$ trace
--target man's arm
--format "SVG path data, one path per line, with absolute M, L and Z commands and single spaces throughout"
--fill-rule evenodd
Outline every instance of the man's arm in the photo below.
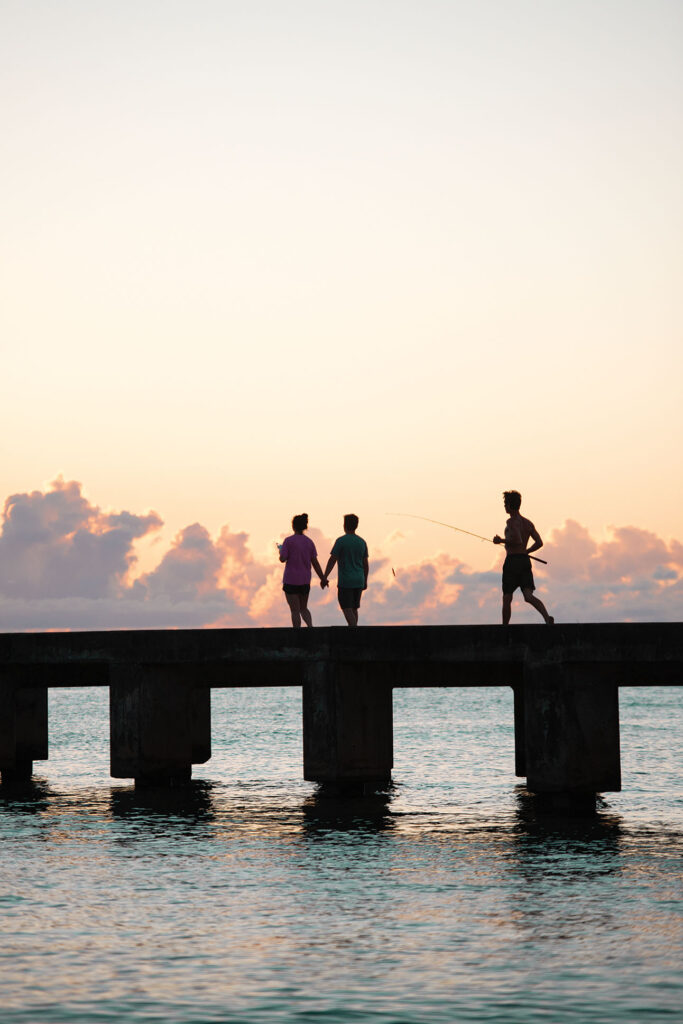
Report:
M 516 548 L 520 553 L 524 548 L 524 540 L 519 526 L 511 520 L 508 520 L 504 533 L 504 537 L 500 537 L 499 535 L 495 535 L 493 539 L 493 544 L 504 544 L 506 552 L 514 552 Z
M 369 560 L 367 554 L 363 559 L 363 567 L 365 580 L 363 589 L 365 590 L 367 589 L 367 585 L 369 570 Z
M 328 578 L 330 573 L 334 567 L 337 561 L 337 557 L 331 554 L 328 561 L 325 571 L 321 579 L 321 587 L 323 588 L 328 585 Z
M 530 547 L 526 549 L 526 553 L 529 554 L 540 549 L 543 545 L 542 539 L 533 524 L 529 524 L 531 525 L 530 536 L 534 539 L 534 544 Z

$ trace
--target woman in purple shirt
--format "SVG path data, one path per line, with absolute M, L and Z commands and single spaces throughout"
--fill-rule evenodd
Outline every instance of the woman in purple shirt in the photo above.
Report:
M 292 522 L 294 533 L 286 538 L 279 548 L 281 562 L 285 563 L 283 582 L 283 589 L 291 612 L 292 624 L 296 629 L 300 627 L 302 618 L 308 627 L 312 626 L 311 614 L 307 607 L 311 576 L 311 566 L 322 582 L 323 576 L 322 570 L 317 559 L 317 552 L 314 544 L 310 538 L 304 536 L 304 532 L 308 527 L 308 514 L 294 515 Z

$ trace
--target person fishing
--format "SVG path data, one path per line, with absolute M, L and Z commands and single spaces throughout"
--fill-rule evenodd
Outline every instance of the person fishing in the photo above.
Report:
M 285 538 L 284 543 L 278 545 L 280 563 L 285 563 L 283 578 L 283 590 L 290 610 L 293 627 L 300 628 L 302 618 L 308 628 L 312 626 L 312 618 L 307 606 L 310 590 L 311 566 L 322 581 L 323 573 L 317 558 L 317 553 L 313 540 L 303 535 L 308 526 L 308 514 L 294 515 L 292 522 L 293 534 Z
M 534 596 L 535 586 L 530 558 L 532 552 L 537 551 L 543 546 L 543 542 L 533 523 L 520 514 L 521 494 L 516 491 L 505 491 L 503 495 L 504 499 L 504 507 L 509 516 L 505 527 L 504 536 L 494 535 L 493 544 L 505 544 L 506 555 L 502 572 L 502 625 L 508 625 L 511 617 L 512 597 L 518 586 L 521 590 L 524 600 L 538 611 L 548 625 L 554 624 L 554 619 L 548 612 L 542 601 Z M 527 548 L 529 538 L 533 539 L 533 544 Z

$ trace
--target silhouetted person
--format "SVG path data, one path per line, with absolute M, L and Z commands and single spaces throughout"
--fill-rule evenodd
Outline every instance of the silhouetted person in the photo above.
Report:
M 307 606 L 310 591 L 311 567 L 315 570 L 322 583 L 323 575 L 317 557 L 317 552 L 313 541 L 303 535 L 308 526 L 308 514 L 301 514 L 293 516 L 292 525 L 294 533 L 286 538 L 282 544 L 278 546 L 280 554 L 280 561 L 285 563 L 283 578 L 283 589 L 291 612 L 292 624 L 296 629 L 300 627 L 302 618 L 308 627 L 312 627 L 312 618 Z
M 503 593 L 502 620 L 504 625 L 510 624 L 512 597 L 518 586 L 521 590 L 525 601 L 538 610 L 547 624 L 554 624 L 554 619 L 549 614 L 544 604 L 533 594 L 535 587 L 529 554 L 543 547 L 543 542 L 533 523 L 520 515 L 521 495 L 516 491 L 507 491 L 503 494 L 505 511 L 509 514 L 504 533 L 504 539 L 497 535 L 493 538 L 494 544 L 505 544 L 506 556 L 502 573 L 502 589 Z M 531 547 L 527 547 L 530 536 L 534 542 Z
M 338 562 L 338 602 L 349 626 L 357 626 L 362 591 L 366 589 L 369 569 L 368 549 L 365 540 L 355 534 L 359 520 L 355 514 L 346 514 L 343 521 L 344 535 L 335 540 L 321 584 L 322 589 L 328 585 L 328 576 Z

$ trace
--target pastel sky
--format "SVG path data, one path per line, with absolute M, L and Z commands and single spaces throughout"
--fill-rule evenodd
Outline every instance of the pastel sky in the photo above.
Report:
M 391 510 L 417 513 L 490 536 L 504 526 L 500 491 L 514 486 L 545 539 L 549 567 L 537 575 L 543 597 L 564 619 L 682 618 L 683 282 L 683 6 L 676 0 L 418 0 L 134 0 L 3 0 L 0 10 L 0 183 L 5 201 L 0 236 L 0 335 L 2 343 L 0 498 L 8 500 L 0 535 L 0 629 L 149 625 L 281 624 L 287 621 L 274 543 L 287 533 L 292 514 L 306 510 L 323 559 L 346 511 L 356 511 L 376 569 L 365 621 L 496 621 L 501 553 L 491 546 L 430 524 L 386 517 Z M 339 621 L 332 596 L 315 595 L 315 621 Z

